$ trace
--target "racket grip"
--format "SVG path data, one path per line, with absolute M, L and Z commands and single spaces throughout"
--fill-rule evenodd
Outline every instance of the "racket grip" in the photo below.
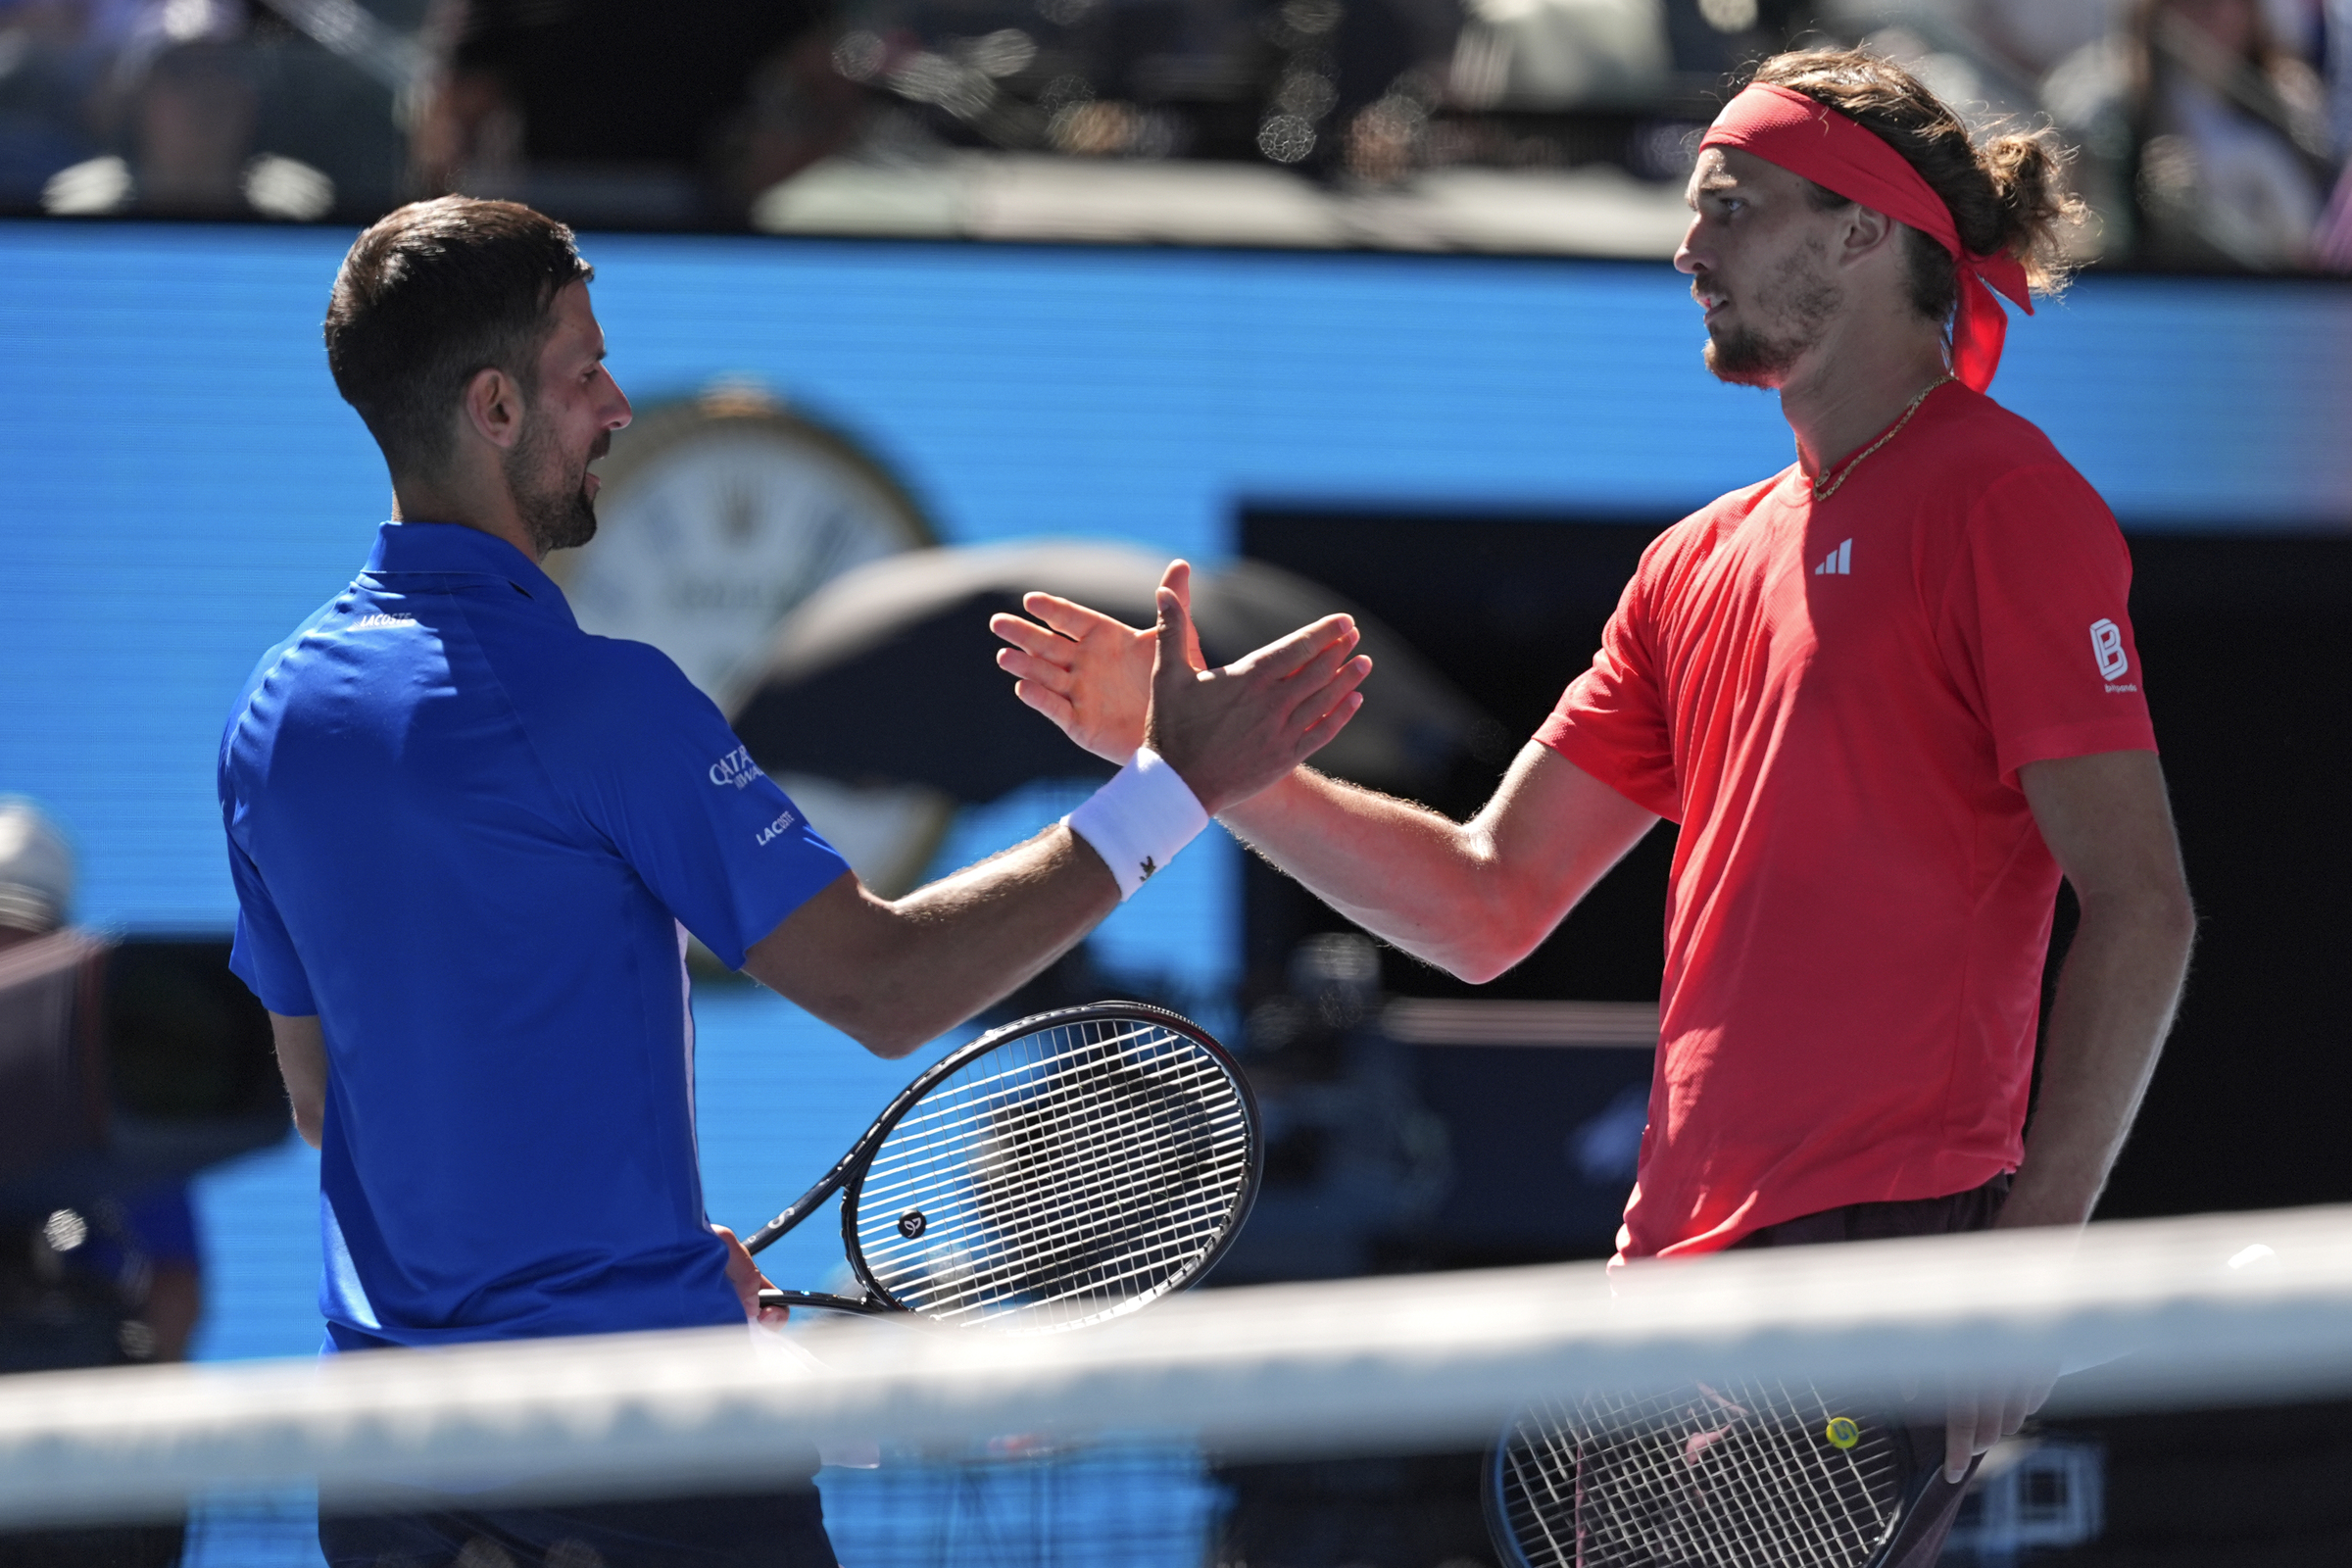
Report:
M 803 1306 L 866 1315 L 891 1315 L 891 1309 L 869 1299 L 770 1288 L 759 1293 L 758 1303 L 761 1308 L 784 1308 Z

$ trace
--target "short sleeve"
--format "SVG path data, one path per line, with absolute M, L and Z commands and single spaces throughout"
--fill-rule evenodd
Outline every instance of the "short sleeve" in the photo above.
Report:
M 2128 612 L 2132 565 L 2120 529 L 2096 492 L 2075 470 L 2059 463 L 2019 470 L 1992 486 L 1973 511 L 1944 594 L 1937 634 L 1946 667 L 1991 732 L 1999 776 L 2014 785 L 2018 768 L 2034 761 L 2126 750 L 2156 750 L 2137 652 Z
M 311 1016 L 318 1012 L 308 978 L 286 927 L 255 862 L 231 837 L 227 852 L 239 908 L 229 966 L 270 1012 L 289 1017 Z
M 1655 664 L 1649 598 L 1653 564 L 1660 545 L 1655 543 L 1620 597 L 1590 667 L 1571 682 L 1554 710 L 1536 731 L 1535 740 L 1644 808 L 1672 820 L 1681 820 L 1682 802 L 1666 707 Z
M 714 705 L 662 655 L 643 645 L 613 641 L 603 645 L 613 678 L 599 694 L 590 733 L 574 735 L 565 751 L 587 751 L 574 780 L 581 808 L 677 920 L 730 967 L 741 967 L 748 948 L 849 868 L 846 861 L 752 759 Z

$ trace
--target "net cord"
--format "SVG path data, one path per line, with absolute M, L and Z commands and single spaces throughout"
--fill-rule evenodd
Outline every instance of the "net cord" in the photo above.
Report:
M 357 1497 L 389 1474 L 420 1486 L 514 1473 L 508 1496 L 608 1496 L 760 1485 L 787 1450 L 818 1440 L 969 1444 L 1009 1433 L 1049 1436 L 1147 1430 L 1195 1436 L 1235 1457 L 1481 1448 L 1531 1394 L 1672 1390 L 1702 1365 L 1724 1378 L 1799 1380 L 1838 1389 L 2120 1359 L 2061 1383 L 2053 1409 L 2067 1411 L 2330 1397 L 2352 1390 L 2352 1207 L 2095 1225 L 2088 1232 L 2023 1231 L 1741 1253 L 1607 1272 L 1591 1264 L 1231 1290 L 1182 1296 L 1081 1336 L 952 1332 L 912 1319 L 826 1319 L 783 1340 L 740 1329 L 370 1353 L 286 1363 L 144 1367 L 25 1375 L 0 1380 L 0 1522 L 124 1519 L 178 1509 L 190 1489 L 319 1483 Z

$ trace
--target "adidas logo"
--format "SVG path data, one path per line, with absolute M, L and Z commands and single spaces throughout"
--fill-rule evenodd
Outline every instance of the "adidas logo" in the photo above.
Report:
M 1813 575 L 1839 575 L 1850 574 L 1850 564 L 1852 540 L 1848 538 L 1829 554 L 1825 561 L 1813 568 Z

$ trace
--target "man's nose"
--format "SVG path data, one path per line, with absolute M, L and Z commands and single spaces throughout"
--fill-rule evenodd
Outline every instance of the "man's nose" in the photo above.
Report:
M 633 419 L 633 410 L 627 397 L 608 371 L 607 379 L 611 392 L 611 405 L 602 423 L 609 430 L 619 430 L 629 425 Z
M 1678 271 L 1693 276 L 1708 264 L 1696 254 L 1693 247 L 1698 235 L 1699 220 L 1693 216 L 1674 255 L 1673 264 Z

